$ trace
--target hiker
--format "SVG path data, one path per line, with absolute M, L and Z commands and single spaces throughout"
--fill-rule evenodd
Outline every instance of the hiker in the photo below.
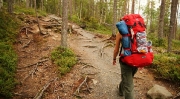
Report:
M 154 55 L 153 56 L 152 46 L 152 42 L 147 40 L 146 35 L 147 37 L 146 31 L 146 27 L 144 21 L 144 19 L 138 14 L 128 14 L 130 15 L 125 15 L 124 17 L 120 19 L 120 21 L 116 23 L 116 26 L 119 32 L 119 33 L 116 34 L 116 39 L 114 52 L 113 57 L 113 65 L 117 64 L 116 63 L 116 58 L 119 52 L 120 57 L 119 62 L 120 62 L 121 72 L 121 76 L 122 80 L 119 85 L 119 95 L 121 96 L 125 96 L 125 99 L 134 99 L 134 89 L 133 78 L 139 67 L 141 68 L 146 66 L 150 66 L 152 64 Z M 122 46 L 120 47 L 120 42 Z M 120 48 L 120 52 L 119 51 Z
M 138 70 L 137 67 L 135 67 L 129 66 L 125 64 L 120 61 L 118 62 L 120 62 L 121 72 L 121 77 L 122 81 L 120 83 L 118 88 L 119 92 L 120 97 L 121 96 L 124 96 L 125 98 L 126 99 L 134 99 L 134 90 L 133 77 L 134 75 L 137 71 Z M 115 46 L 114 50 L 113 59 L 113 65 L 116 65 L 116 58 L 119 52 L 121 40 L 122 39 L 122 35 L 119 33 L 117 33 L 116 36 Z

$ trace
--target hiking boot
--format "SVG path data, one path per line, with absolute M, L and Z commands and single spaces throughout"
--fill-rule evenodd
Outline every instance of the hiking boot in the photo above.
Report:
M 117 85 L 118 93 L 119 96 L 123 97 L 124 96 L 122 92 L 121 94 L 119 90 L 119 85 Z

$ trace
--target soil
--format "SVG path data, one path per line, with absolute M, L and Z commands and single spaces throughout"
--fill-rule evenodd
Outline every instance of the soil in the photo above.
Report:
M 25 20 L 25 25 L 20 30 L 19 34 L 18 41 L 15 45 L 16 50 L 19 58 L 18 61 L 18 65 L 16 74 L 16 78 L 18 83 L 14 91 L 14 95 L 13 99 L 77 99 L 81 98 L 84 99 L 124 99 L 118 95 L 117 86 L 121 80 L 121 76 L 120 67 L 118 61 L 116 66 L 112 65 L 112 59 L 114 43 L 114 40 L 108 40 L 109 36 L 90 32 L 85 30 L 74 24 L 69 23 L 70 28 L 69 29 L 71 33 L 68 34 L 68 47 L 72 49 L 76 54 L 78 59 L 78 63 L 74 66 L 70 72 L 65 75 L 60 75 L 58 68 L 51 60 L 51 51 L 56 47 L 60 46 L 61 42 L 61 36 L 60 32 L 61 18 L 54 15 L 50 15 L 48 16 L 39 18 L 39 22 L 43 33 L 39 33 L 39 29 L 38 27 L 36 18 L 29 16 L 24 16 Z M 177 86 L 166 81 L 158 80 L 154 79 L 155 75 L 147 68 L 139 69 L 134 78 L 135 93 L 136 99 L 148 99 L 146 95 L 147 91 L 155 84 L 158 84 L 167 88 L 174 96 L 178 93 Z

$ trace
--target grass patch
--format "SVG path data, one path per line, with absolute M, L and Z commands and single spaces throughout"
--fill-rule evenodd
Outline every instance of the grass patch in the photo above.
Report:
M 63 75 L 69 72 L 73 66 L 77 63 L 77 60 L 75 54 L 70 49 L 61 47 L 57 47 L 57 48 L 53 50 L 51 54 L 51 58 L 56 65 L 59 66 L 60 73 Z

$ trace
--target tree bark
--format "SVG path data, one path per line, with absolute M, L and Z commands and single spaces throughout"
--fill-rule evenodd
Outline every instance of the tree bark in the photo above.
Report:
M 63 9 L 62 16 L 62 29 L 61 33 L 62 31 L 61 36 L 62 34 L 61 39 L 61 46 L 63 47 L 67 47 L 67 31 L 68 27 L 67 29 L 68 23 L 68 0 L 63 0 L 63 6 L 62 11 Z
M 117 15 L 117 0 L 114 0 L 113 13 L 113 19 L 112 32 L 112 37 L 115 37 L 116 35 L 116 29 Z
M 138 14 L 140 14 L 140 8 L 141 0 L 139 0 L 139 5 L 138 10 Z
M 26 8 L 29 8 L 30 2 L 30 0 L 26 0 Z
M 0 0 L 0 11 L 3 5 L 3 0 Z
M 168 43 L 168 47 L 167 52 L 171 52 L 171 51 L 172 47 L 171 49 L 172 45 L 172 41 L 174 29 L 172 28 L 175 27 L 176 15 L 177 10 L 178 0 L 172 0 L 171 5 L 171 9 L 170 22 L 169 30 Z
M 163 38 L 163 31 L 164 27 L 163 29 L 164 25 L 164 21 L 165 7 L 165 0 L 161 0 L 160 12 L 159 21 L 158 34 L 158 38 L 159 40 Z
M 38 27 L 41 34 L 42 32 L 42 31 L 40 27 L 40 25 L 38 17 L 36 4 L 36 0 L 34 0 L 34 6 L 36 17 L 38 25 Z
M 14 0 L 8 0 L 8 11 L 9 13 L 13 13 L 13 4 Z
M 135 0 L 132 0 L 132 7 L 131 14 L 134 14 L 135 10 L 134 12 L 135 3 Z

